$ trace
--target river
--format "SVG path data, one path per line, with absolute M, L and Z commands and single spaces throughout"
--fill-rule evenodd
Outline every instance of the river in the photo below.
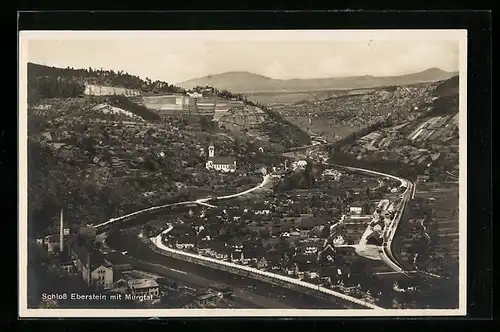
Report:
M 234 296 L 242 303 L 250 303 L 250 307 L 294 309 L 344 309 L 351 308 L 353 304 L 347 301 L 333 297 L 328 301 L 309 295 L 249 278 L 239 276 L 226 272 L 209 268 L 179 260 L 156 253 L 144 243 L 139 240 L 136 235 L 113 233 L 106 240 L 109 246 L 119 251 L 128 251 L 126 256 L 118 252 L 108 254 L 110 259 L 119 264 L 127 262 L 134 266 L 134 259 L 158 265 L 152 272 L 193 285 L 200 287 L 206 287 L 214 283 L 223 283 L 232 287 Z

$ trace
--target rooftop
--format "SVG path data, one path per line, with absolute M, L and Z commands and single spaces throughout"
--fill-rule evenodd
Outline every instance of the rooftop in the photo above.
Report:
M 72 249 L 78 257 L 82 262 L 84 264 L 86 264 L 88 256 L 90 252 L 90 263 L 92 271 L 102 265 L 107 266 L 107 265 L 101 252 L 89 246 L 90 245 L 81 244 L 77 241 L 72 245 Z
M 232 165 L 236 160 L 236 158 L 235 157 L 217 156 L 215 157 L 210 157 L 207 159 L 211 161 L 215 164 L 230 164 Z
M 114 271 L 128 271 L 133 269 L 131 265 L 129 264 L 116 264 L 118 265 L 114 265 L 113 268 Z
M 135 279 L 130 281 L 130 284 L 131 288 L 136 289 L 151 288 L 158 287 L 158 283 L 153 279 L 149 279 L 145 278 L 143 279 Z
M 213 298 L 215 298 L 219 295 L 211 293 L 210 293 L 206 294 L 203 294 L 198 297 L 199 300 L 205 300 Z

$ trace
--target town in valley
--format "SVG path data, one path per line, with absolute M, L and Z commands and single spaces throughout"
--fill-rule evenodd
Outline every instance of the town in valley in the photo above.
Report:
M 380 60 L 357 54 L 350 59 L 374 63 L 360 66 L 367 73 L 330 71 L 314 63 L 323 46 L 301 46 L 300 42 L 281 42 L 274 49 L 276 68 L 264 65 L 264 55 L 248 56 L 250 51 L 268 47 L 249 40 L 249 48 L 215 41 L 208 51 L 191 52 L 183 68 L 160 59 L 152 60 L 146 46 L 137 48 L 128 40 L 130 60 L 115 60 L 124 68 L 113 67 L 104 54 L 111 54 L 116 41 L 88 58 L 87 64 L 72 59 L 74 44 L 93 50 L 92 40 L 64 41 L 30 40 L 27 68 L 28 238 L 27 294 L 29 308 L 133 308 L 338 309 L 453 309 L 459 308 L 459 95 L 458 42 L 430 41 L 417 52 L 422 57 L 430 48 L 429 59 L 414 58 L 427 68 L 401 61 L 404 71 L 384 74 L 368 71 Z M 412 51 L 405 41 L 392 41 L 390 47 L 381 41 L 379 47 L 399 50 L 394 61 Z M 300 62 L 295 71 L 290 56 L 279 59 L 278 50 L 301 49 Z M 348 46 L 333 48 L 331 57 L 349 57 Z M 301 75 L 319 68 L 317 76 Z M 200 49 L 209 44 L 192 40 Z M 288 68 L 290 76 L 279 76 Z M 186 51 L 181 47 L 168 52 Z M 438 58 L 436 48 L 445 55 Z

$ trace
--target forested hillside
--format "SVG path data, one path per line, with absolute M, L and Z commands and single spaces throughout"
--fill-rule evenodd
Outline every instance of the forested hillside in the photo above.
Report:
M 184 89 L 159 80 L 153 81 L 149 78 L 141 79 L 140 77 L 120 71 L 116 72 L 112 70 L 94 69 L 90 67 L 86 69 L 60 68 L 41 65 L 33 63 L 28 63 L 28 102 L 31 103 L 43 98 L 62 98 L 77 97 L 83 95 L 85 88 L 85 84 L 93 84 L 125 88 L 138 90 L 144 93 L 183 93 Z

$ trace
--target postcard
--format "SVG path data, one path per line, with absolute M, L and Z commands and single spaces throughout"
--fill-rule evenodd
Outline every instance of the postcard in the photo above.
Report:
M 20 31 L 19 44 L 19 313 L 20 317 L 84 317 L 371 316 L 454 316 L 466 314 L 467 168 L 467 125 L 466 102 L 467 30 L 284 30 L 206 31 Z

